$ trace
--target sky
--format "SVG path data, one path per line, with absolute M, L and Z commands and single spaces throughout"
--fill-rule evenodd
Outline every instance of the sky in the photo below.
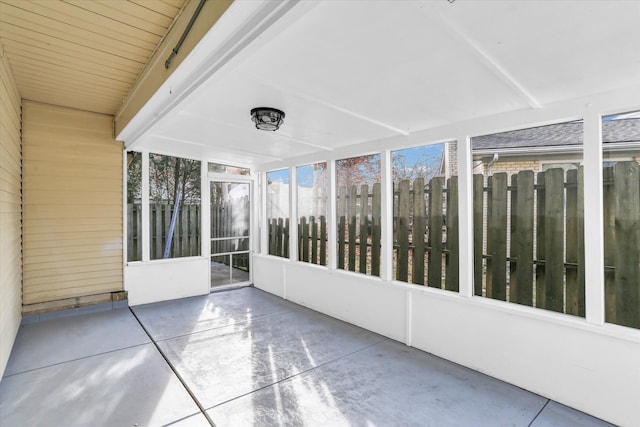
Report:
M 287 169 L 281 169 L 283 170 L 278 170 L 270 172 L 267 173 L 267 181 L 276 182 L 281 182 L 284 184 L 289 184 L 289 170 Z
M 434 145 L 423 146 L 394 151 L 392 153 L 392 158 L 395 156 L 405 156 L 405 164 L 407 168 L 413 168 L 418 161 L 425 158 L 441 158 L 444 144 L 432 144 Z M 314 164 L 296 167 L 298 186 L 302 187 L 311 188 L 313 184 L 313 180 Z M 284 184 L 289 184 L 289 172 L 288 168 L 269 172 L 267 176 L 268 181 L 275 182 L 281 182 Z
M 395 156 L 404 156 L 407 167 L 414 167 L 417 161 L 424 157 L 433 158 L 441 158 L 443 152 L 444 144 L 432 144 L 434 145 L 423 146 L 405 149 L 392 152 L 392 158 Z

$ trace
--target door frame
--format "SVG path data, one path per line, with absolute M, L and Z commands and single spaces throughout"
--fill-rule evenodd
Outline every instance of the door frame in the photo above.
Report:
M 249 218 L 250 222 L 249 229 L 249 280 L 244 282 L 222 285 L 211 288 L 211 267 L 208 268 L 209 286 L 211 292 L 215 292 L 235 288 L 253 286 L 253 254 L 257 252 L 256 246 L 259 240 L 255 238 L 257 230 L 257 219 L 255 214 L 256 186 L 256 177 L 251 175 L 236 175 L 207 172 L 206 179 L 206 195 L 203 199 L 203 203 L 206 207 L 203 211 L 203 231 L 207 237 L 206 240 L 206 247 L 203 253 L 208 258 L 210 266 L 211 258 L 211 231 L 210 205 L 211 207 L 210 192 L 211 184 L 219 182 L 245 184 L 249 184 Z

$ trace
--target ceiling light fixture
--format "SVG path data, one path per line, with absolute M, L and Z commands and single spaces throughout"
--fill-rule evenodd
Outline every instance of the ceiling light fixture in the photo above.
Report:
M 276 131 L 281 125 L 286 114 L 282 111 L 274 108 L 266 107 L 259 107 L 251 109 L 251 113 L 252 121 L 254 122 L 257 129 L 269 131 Z

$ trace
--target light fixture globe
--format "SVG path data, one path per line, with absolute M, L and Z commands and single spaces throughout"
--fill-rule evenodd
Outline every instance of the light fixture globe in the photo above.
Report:
M 269 131 L 275 131 L 279 128 L 283 121 L 285 114 L 283 111 L 274 108 L 266 107 L 259 107 L 251 109 L 251 117 L 257 129 Z

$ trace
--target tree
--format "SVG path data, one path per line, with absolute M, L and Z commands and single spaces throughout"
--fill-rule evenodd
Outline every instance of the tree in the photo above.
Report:
M 181 184 L 182 188 L 180 196 L 180 204 L 200 204 L 200 161 L 193 160 L 155 154 L 150 154 L 149 180 L 150 192 L 150 201 L 157 203 L 161 203 L 174 204 Z
M 141 200 L 142 182 L 142 157 L 140 152 L 128 152 L 127 155 L 128 164 L 127 173 L 127 203 L 133 204 L 135 200 Z
M 380 168 L 380 154 L 362 156 L 339 160 L 336 163 L 336 178 L 338 187 L 350 187 L 356 185 L 359 189 L 363 184 L 372 185 L 375 183 L 379 183 L 381 179 Z
M 394 152 L 392 156 L 392 177 L 394 184 L 407 179 L 413 181 L 417 178 L 424 178 L 426 184 L 432 178 L 440 173 L 442 163 L 444 148 L 444 144 L 439 144 L 434 146 L 419 147 L 411 149 Z

